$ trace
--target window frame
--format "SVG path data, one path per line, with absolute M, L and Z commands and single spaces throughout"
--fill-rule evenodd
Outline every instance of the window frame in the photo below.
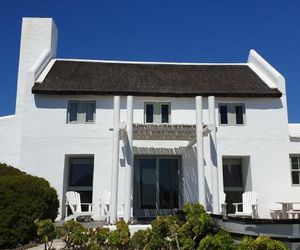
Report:
M 144 102 L 144 124 L 171 124 L 171 102 Z M 153 105 L 153 122 L 146 122 L 147 118 L 146 107 L 148 105 Z M 162 123 L 162 115 L 161 108 L 162 110 L 162 105 L 168 105 L 168 122 L 166 123 Z
M 94 100 L 68 100 L 67 114 L 66 121 L 67 124 L 95 124 L 96 120 L 96 101 Z M 70 108 L 72 103 L 76 103 L 77 105 L 77 120 L 75 121 L 70 121 Z M 94 108 L 93 117 L 93 121 L 86 121 L 87 115 L 87 104 L 93 104 Z
M 296 172 L 300 173 L 300 155 L 298 154 L 292 154 L 289 156 L 290 166 L 290 171 L 291 185 L 297 187 L 299 187 L 300 185 L 300 179 L 299 177 L 299 182 L 298 184 L 294 184 L 293 181 L 292 173 L 295 172 Z M 298 164 L 299 168 L 296 170 L 292 168 L 292 158 L 298 158 Z
M 226 103 L 220 102 L 222 103 L 218 103 L 218 112 L 219 126 L 245 126 L 246 124 L 246 107 L 245 103 L 241 103 L 235 102 Z M 237 106 L 241 106 L 242 107 L 243 115 L 243 122 L 242 124 L 238 124 L 236 121 L 237 118 L 236 113 L 236 108 Z M 227 108 L 227 122 L 229 123 L 225 124 L 221 123 L 221 106 L 226 106 Z

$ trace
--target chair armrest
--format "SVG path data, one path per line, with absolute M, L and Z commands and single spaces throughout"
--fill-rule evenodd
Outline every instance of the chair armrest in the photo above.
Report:
M 238 208 L 238 206 L 244 204 L 242 203 L 233 203 L 231 204 L 235 206 L 235 213 L 239 211 Z
M 81 203 L 81 205 L 89 206 L 88 207 L 88 212 L 91 212 L 92 211 L 92 207 L 93 203 Z
M 252 218 L 257 218 L 258 217 L 257 204 L 252 204 Z
M 227 203 L 222 203 L 220 204 L 221 210 L 221 214 L 226 215 L 227 215 Z

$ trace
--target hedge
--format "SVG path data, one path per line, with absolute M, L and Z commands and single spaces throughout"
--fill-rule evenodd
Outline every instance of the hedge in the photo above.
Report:
M 32 176 L 5 164 L 0 164 L 0 244 L 0 248 L 10 248 L 25 244 L 35 239 L 37 235 L 34 223 L 35 219 L 49 219 L 54 220 L 57 215 L 59 203 L 56 191 L 49 184 L 45 179 Z

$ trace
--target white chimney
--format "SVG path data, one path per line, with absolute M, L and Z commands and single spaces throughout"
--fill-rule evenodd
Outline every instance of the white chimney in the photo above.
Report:
M 19 65 L 17 87 L 16 115 L 20 114 L 24 103 L 24 99 L 27 94 L 31 94 L 31 89 L 35 81 L 41 72 L 50 60 L 56 56 L 57 38 L 57 29 L 54 20 L 51 18 L 23 18 L 22 22 L 21 41 L 20 48 Z

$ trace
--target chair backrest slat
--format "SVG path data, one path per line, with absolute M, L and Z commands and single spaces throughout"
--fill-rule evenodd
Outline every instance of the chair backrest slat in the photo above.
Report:
M 248 191 L 248 192 L 243 193 L 242 197 L 243 203 L 243 212 L 250 213 L 252 213 L 252 205 L 256 205 L 257 203 L 257 193 L 252 191 Z
M 77 192 L 72 191 L 68 191 L 66 194 L 66 198 L 69 206 L 73 214 L 76 212 L 81 212 L 81 203 L 80 194 Z
M 110 204 L 110 192 L 106 191 L 103 191 L 101 195 L 100 202 L 102 204 L 106 204 L 104 205 Z
M 220 204 L 222 204 L 226 203 L 226 194 L 224 192 L 220 192 L 219 196 Z

